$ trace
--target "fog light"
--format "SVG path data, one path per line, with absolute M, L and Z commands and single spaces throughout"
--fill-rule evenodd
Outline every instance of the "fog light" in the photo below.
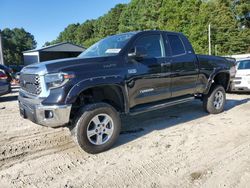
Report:
M 45 110 L 45 117 L 46 119 L 50 119 L 53 118 L 54 114 L 53 115 L 53 111 L 49 110 Z

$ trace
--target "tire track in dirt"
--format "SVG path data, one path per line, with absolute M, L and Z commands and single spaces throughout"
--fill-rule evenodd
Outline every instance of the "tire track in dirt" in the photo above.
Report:
M 124 184 L 139 186 L 151 185 L 153 186 L 158 184 L 156 180 L 160 177 L 166 175 L 170 176 L 174 179 L 178 169 L 174 168 L 176 166 L 181 166 L 178 168 L 184 168 L 185 164 L 186 156 L 180 154 L 181 150 L 177 153 L 173 157 L 180 160 L 178 162 L 174 162 L 157 154 L 153 149 L 151 159 L 147 160 L 143 160 L 143 157 L 140 157 L 134 162 L 130 159 L 131 155 L 127 154 L 132 152 L 132 156 L 133 155 L 139 154 L 135 151 L 139 149 L 135 147 L 133 149 L 129 148 L 125 151 L 119 156 L 112 158 L 111 162 L 107 162 L 105 159 L 105 154 L 100 154 L 95 161 L 95 166 L 92 166 L 92 168 L 97 170 L 93 172 L 93 170 L 88 171 L 87 169 L 91 169 L 92 164 L 85 164 L 84 169 L 80 169 L 84 167 L 73 168 L 72 171 L 64 172 L 60 182 L 60 186 L 64 186 L 66 185 L 69 187 L 73 186 L 74 187 L 78 185 L 85 186 L 95 187 L 103 185 L 111 186 L 124 187 Z M 126 161 L 119 161 L 120 156 L 126 155 L 126 154 L 130 156 Z M 49 185 L 52 187 L 58 185 L 59 182 L 55 182 Z M 151 146 L 147 148 L 143 148 L 150 150 Z M 159 139 L 156 136 L 155 142 Z M 110 152 L 118 152 L 113 150 Z M 105 181 L 109 178 L 109 182 Z M 170 183 L 165 185 L 172 185 Z M 178 143 L 181 145 L 183 142 Z M 134 142 L 133 145 L 137 145 Z
M 16 141 L 28 140 L 38 136 L 42 137 L 42 136 L 46 137 L 52 134 L 58 134 L 64 132 L 64 130 L 62 129 L 56 129 L 46 128 L 40 129 L 36 128 L 32 129 L 25 129 L 21 131 L 9 131 L 4 135 L 0 138 L 0 144 L 5 143 L 11 142 Z M 6 141 L 7 139 L 7 142 Z
M 72 142 L 72 140 L 69 134 L 67 136 L 66 132 L 62 132 L 56 131 L 58 132 L 50 132 L 44 134 L 42 131 L 41 134 L 31 135 L 33 136 L 28 136 L 25 138 L 23 137 L 12 140 L 9 141 L 4 144 L 1 143 L 0 154 L 0 166 L 3 166 L 7 161 L 16 160 L 15 158 L 20 158 L 20 156 L 25 156 L 32 153 L 43 150 L 52 148 L 53 147 L 59 147 L 62 145 L 64 145 Z

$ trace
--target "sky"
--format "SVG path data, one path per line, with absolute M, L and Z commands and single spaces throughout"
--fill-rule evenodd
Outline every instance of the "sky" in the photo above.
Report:
M 106 13 L 118 3 L 129 3 L 131 0 L 0 0 L 0 29 L 8 28 L 12 29 L 16 27 L 19 28 L 23 27 L 27 31 L 34 35 L 35 39 L 37 42 L 37 48 L 42 47 L 46 41 L 51 41 L 55 39 L 59 34 L 68 24 L 75 23 L 82 23 L 88 19 L 95 19 L 102 15 Z

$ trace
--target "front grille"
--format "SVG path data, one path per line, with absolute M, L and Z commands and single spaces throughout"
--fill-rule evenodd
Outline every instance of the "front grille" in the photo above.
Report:
M 41 89 L 40 80 L 39 76 L 35 74 L 21 74 L 20 77 L 20 86 L 21 88 L 29 93 L 36 95 L 39 95 L 41 93 Z

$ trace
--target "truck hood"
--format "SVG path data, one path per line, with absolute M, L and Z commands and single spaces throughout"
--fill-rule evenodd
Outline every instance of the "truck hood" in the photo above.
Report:
M 110 57 L 106 57 L 86 58 L 78 58 L 80 57 L 74 58 L 70 58 L 54 60 L 37 63 L 30 65 L 25 67 L 21 72 L 24 73 L 30 74 L 30 73 L 42 75 L 49 73 L 59 72 L 75 70 L 75 69 L 82 70 L 80 69 L 89 70 L 95 70 L 101 68 L 106 64 L 110 64 L 111 63 L 116 62 L 118 57 L 114 56 Z

